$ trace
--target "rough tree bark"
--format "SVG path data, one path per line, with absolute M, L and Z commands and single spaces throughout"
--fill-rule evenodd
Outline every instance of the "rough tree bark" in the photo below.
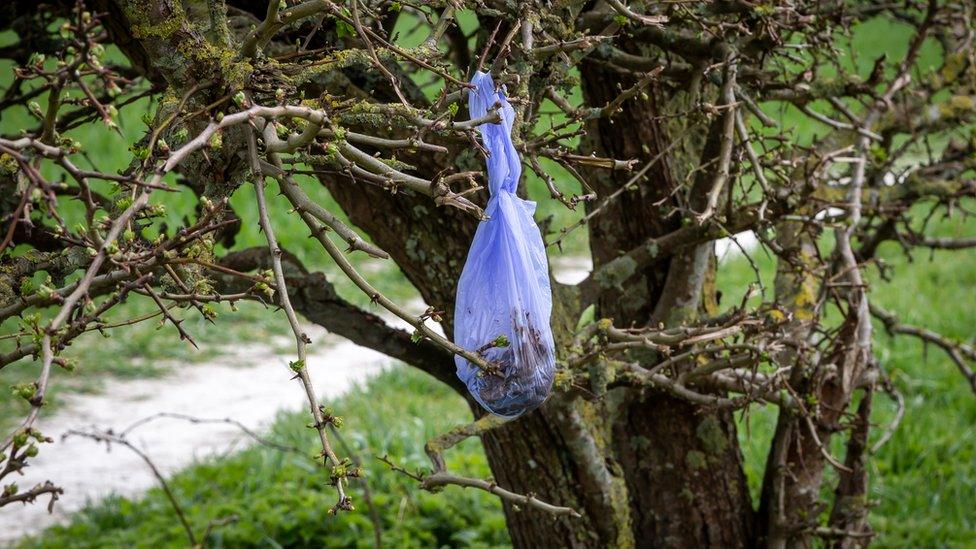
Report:
M 691 404 L 664 395 L 616 388 L 596 402 L 553 402 L 513 423 L 488 432 L 482 439 L 494 476 L 501 485 L 582 510 L 583 519 L 542 517 L 504 504 L 512 541 L 519 547 L 696 546 L 745 546 L 750 544 L 752 512 L 731 414 L 706 413 Z M 448 313 L 448 333 L 457 279 L 475 226 L 469 217 L 450 209 L 432 209 L 427 200 L 408 200 L 334 178 L 323 180 L 353 222 L 390 254 L 429 304 Z M 677 219 L 665 219 L 666 209 L 653 205 L 669 193 L 673 179 L 667 162 L 659 162 L 637 191 L 625 194 L 589 225 L 594 268 L 601 266 L 649 238 L 674 230 Z M 616 118 L 588 127 L 590 143 L 598 155 L 649 162 L 671 143 L 658 121 L 660 93 L 630 101 Z M 599 317 L 612 317 L 617 325 L 647 325 L 659 299 L 671 262 L 661 262 L 634 276 L 627 288 L 640 288 L 623 299 L 618 286 L 594 284 Z M 583 87 L 588 105 L 604 106 L 629 84 L 618 75 L 595 66 L 583 71 Z M 553 325 L 558 340 L 567 341 L 581 312 L 578 290 L 556 284 Z M 614 177 L 595 170 L 591 180 L 602 197 L 625 183 L 630 173 Z M 453 158 L 426 159 L 422 173 L 433 174 L 450 164 Z M 704 292 L 700 286 L 689 291 Z

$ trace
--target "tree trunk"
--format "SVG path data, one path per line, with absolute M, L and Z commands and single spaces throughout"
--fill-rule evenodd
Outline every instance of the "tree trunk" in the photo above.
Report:
M 561 393 L 541 409 L 482 436 L 489 463 L 499 486 L 580 510 L 583 518 L 554 518 L 505 503 L 508 528 L 516 547 L 748 546 L 753 516 L 732 416 L 711 412 L 665 395 L 630 389 L 613 389 L 594 402 Z M 452 209 L 432 207 L 427 199 L 409 200 L 348 182 L 332 180 L 325 182 L 352 220 L 392 255 L 429 304 L 451 313 L 456 282 L 475 224 Z M 665 218 L 666 210 L 653 205 L 670 193 L 673 178 L 668 165 L 660 162 L 650 173 L 648 180 L 607 207 L 589 228 L 594 265 L 602 265 L 645 239 L 675 229 L 678 217 Z M 611 121 L 587 128 L 596 154 L 649 161 L 669 143 L 655 117 L 659 109 L 653 98 L 633 101 Z M 660 298 L 672 263 L 664 261 L 640 273 L 629 283 L 626 298 L 617 286 L 599 288 L 596 300 L 601 317 L 612 317 L 617 325 L 647 325 Z M 553 319 L 558 348 L 565 348 L 582 308 L 577 289 L 556 284 Z M 619 76 L 590 66 L 584 73 L 584 91 L 589 105 L 603 105 L 618 94 Z M 631 175 L 593 171 L 586 175 L 602 197 L 609 195 Z M 426 172 L 437 173 L 439 158 L 410 159 L 422 163 Z M 702 290 L 700 282 L 689 290 L 699 296 Z

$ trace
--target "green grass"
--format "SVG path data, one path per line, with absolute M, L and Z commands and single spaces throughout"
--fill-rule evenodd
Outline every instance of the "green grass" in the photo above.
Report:
M 961 545 L 976 541 L 976 470 L 976 398 L 952 363 L 937 348 L 926 349 L 916 341 L 900 338 L 892 339 L 883 335 L 878 338 L 878 356 L 906 398 L 905 420 L 874 462 L 872 496 L 879 504 L 873 515 L 875 527 L 885 533 L 881 546 L 909 545 L 926 546 L 947 543 Z M 976 254 L 942 252 L 929 261 L 921 253 L 917 264 L 909 266 L 904 260 L 892 262 L 899 271 L 890 287 L 876 293 L 876 302 L 900 315 L 904 322 L 928 327 L 958 340 L 974 343 L 976 312 L 972 309 L 976 283 Z M 872 419 L 886 426 L 895 412 L 893 404 L 883 398 Z M 888 244 L 886 251 L 897 255 L 896 245 Z M 976 231 L 974 224 L 969 223 L 969 235 Z
M 968 546 L 976 537 L 976 471 L 976 397 L 950 360 L 938 348 L 925 348 L 918 341 L 904 336 L 889 337 L 880 323 L 875 323 L 875 355 L 906 400 L 905 418 L 893 437 L 872 459 L 870 498 L 874 504 L 870 521 L 880 535 L 875 544 L 882 547 Z M 890 282 L 882 281 L 875 270 L 869 278 L 873 302 L 897 314 L 904 323 L 928 327 L 958 341 L 976 343 L 976 312 L 973 307 L 976 284 L 976 252 L 917 252 L 910 262 L 895 242 L 882 245 L 879 255 L 890 269 Z M 753 499 L 757 500 L 767 454 L 776 419 L 776 409 L 755 407 L 745 419 L 740 416 L 739 432 Z M 725 304 L 738 303 L 748 284 L 756 277 L 745 261 L 737 258 L 724 267 L 720 282 Z M 880 392 L 873 403 L 871 444 L 878 440 L 895 415 L 896 405 Z M 945 236 L 976 235 L 976 220 L 955 219 L 938 222 L 935 233 Z M 771 291 L 775 263 L 760 250 L 752 253 L 766 288 Z M 823 496 L 828 500 L 837 477 L 828 466 Z M 843 440 L 835 437 L 831 448 L 835 456 L 844 456 Z M 822 250 L 832 250 L 832 240 L 825 238 Z

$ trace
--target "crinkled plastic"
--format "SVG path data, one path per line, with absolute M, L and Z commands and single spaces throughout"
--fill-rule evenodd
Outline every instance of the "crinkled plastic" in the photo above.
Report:
M 483 117 L 496 103 L 500 104 L 501 123 L 479 125 L 483 143 L 489 154 L 487 161 L 490 197 L 486 210 L 488 218 L 479 223 L 458 286 L 455 316 L 455 342 L 465 349 L 478 353 L 499 367 L 501 375 L 482 373 L 480 369 L 461 356 L 455 356 L 457 374 L 477 401 L 489 411 L 499 416 L 516 417 L 541 405 L 550 396 L 555 369 L 554 343 L 550 324 L 552 298 L 545 247 L 534 219 L 535 203 L 523 200 L 515 194 L 521 173 L 521 162 L 511 140 L 514 112 L 503 93 L 496 91 L 490 74 L 478 72 L 470 82 L 477 87 L 469 93 L 469 112 L 472 119 Z

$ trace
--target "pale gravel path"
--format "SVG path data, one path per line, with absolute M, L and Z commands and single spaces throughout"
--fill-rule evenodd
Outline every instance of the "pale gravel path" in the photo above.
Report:
M 204 418 L 232 418 L 258 431 L 272 424 L 279 410 L 298 410 L 307 405 L 303 391 L 287 366 L 290 353 L 278 353 L 273 345 L 241 344 L 226 348 L 218 359 L 204 364 L 176 365 L 164 378 L 108 381 L 99 394 L 70 395 L 56 413 L 38 418 L 37 427 L 56 442 L 46 446 L 16 483 L 24 489 L 49 478 L 66 490 L 49 515 L 45 503 L 0 508 L 0 543 L 9 542 L 63 520 L 86 503 L 114 493 L 134 497 L 157 483 L 140 457 L 126 448 L 114 447 L 107 453 L 104 446 L 80 437 L 60 438 L 68 429 L 122 429 L 137 420 L 162 412 L 179 413 Z M 130 437 L 167 476 L 197 460 L 225 453 L 252 443 L 237 427 L 224 424 L 190 424 L 182 420 L 163 418 L 136 430 Z M 310 348 L 309 365 L 320 400 L 335 398 L 393 363 L 384 355 L 329 335 L 314 326 L 308 328 L 315 345 Z

